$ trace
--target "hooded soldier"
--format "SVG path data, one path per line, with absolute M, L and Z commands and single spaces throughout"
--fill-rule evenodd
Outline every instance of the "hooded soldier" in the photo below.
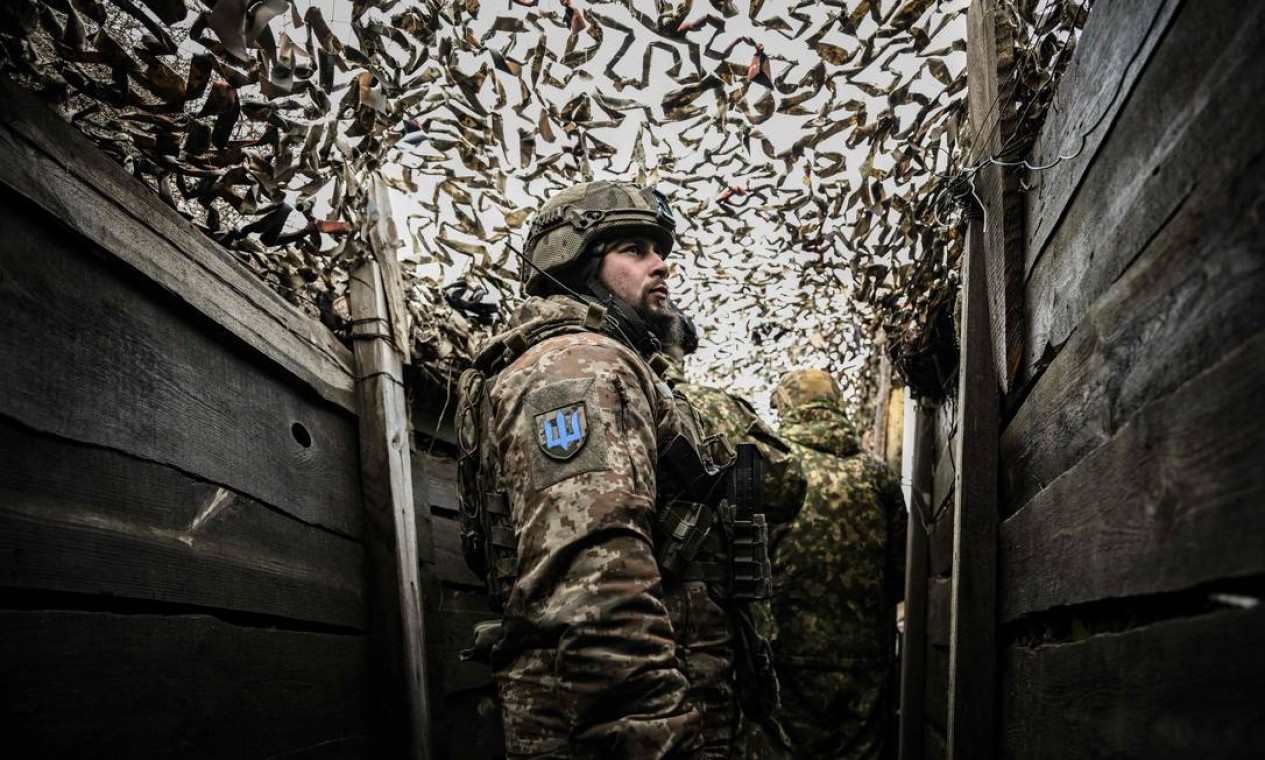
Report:
M 507 332 L 493 338 L 461 380 L 459 404 L 460 486 L 466 560 L 487 578 L 492 595 L 503 605 L 503 621 L 490 640 L 490 658 L 501 701 L 509 757 L 699 757 L 706 741 L 717 758 L 728 751 L 725 735 L 713 740 L 712 727 L 732 724 L 733 626 L 706 581 L 691 573 L 701 562 L 665 564 L 665 554 L 707 555 L 700 543 L 722 541 L 721 530 L 708 531 L 697 510 L 672 523 L 658 456 L 670 447 L 712 474 L 698 451 L 696 420 L 659 375 L 666 365 L 650 325 L 670 319 L 666 259 L 674 244 L 674 220 L 662 194 L 626 182 L 584 183 L 561 192 L 544 205 L 530 227 L 521 271 L 527 299 L 513 316 Z
M 776 387 L 771 401 L 780 418 L 780 433 L 800 459 L 809 486 L 803 507 L 773 549 L 774 660 L 783 694 L 779 720 L 790 736 L 796 757 L 837 758 L 876 758 L 883 755 L 889 696 L 886 692 L 895 643 L 895 607 L 903 595 L 905 520 L 898 480 L 880 460 L 861 451 L 857 435 L 844 410 L 839 385 L 823 370 L 807 369 L 789 372 Z

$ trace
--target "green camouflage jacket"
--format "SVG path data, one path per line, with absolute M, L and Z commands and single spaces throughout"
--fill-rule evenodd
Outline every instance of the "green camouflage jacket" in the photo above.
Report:
M 880 662 L 892 655 L 894 606 L 903 595 L 906 518 L 898 481 L 880 460 L 860 451 L 858 437 L 838 401 L 813 401 L 782 412 L 781 434 L 799 458 L 809 485 L 803 508 L 773 549 L 775 646 L 778 663 L 817 668 L 842 668 Z
M 698 412 L 708 449 L 716 463 L 725 464 L 733 457 L 736 443 L 754 443 L 764 457 L 761 497 L 761 504 L 775 537 L 779 529 L 793 520 L 803 502 L 806 484 L 799 461 L 790 448 L 744 399 L 718 388 L 688 383 L 678 380 L 673 388 L 683 395 Z M 669 378 L 674 378 L 674 370 L 669 369 Z

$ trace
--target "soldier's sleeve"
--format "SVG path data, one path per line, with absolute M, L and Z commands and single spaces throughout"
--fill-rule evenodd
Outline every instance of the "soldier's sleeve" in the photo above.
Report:
M 573 754 L 615 757 L 658 757 L 697 740 L 697 713 L 683 707 L 688 681 L 678 667 L 673 632 L 662 598 L 661 581 L 653 547 L 656 438 L 652 391 L 633 358 L 616 345 L 573 344 L 541 355 L 531 377 L 496 387 L 505 407 L 497 413 L 498 438 L 518 535 L 519 577 L 506 609 L 507 617 L 518 617 L 555 649 L 558 699 L 567 706 Z

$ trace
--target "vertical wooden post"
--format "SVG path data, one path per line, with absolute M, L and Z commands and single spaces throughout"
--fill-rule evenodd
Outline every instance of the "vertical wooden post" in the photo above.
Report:
M 1014 42 L 1013 32 L 1009 24 L 999 22 L 996 0 L 973 0 L 968 10 L 968 51 L 967 70 L 969 115 L 972 128 L 971 165 L 985 164 L 976 175 L 975 191 L 984 211 L 984 231 L 987 255 L 984 264 L 990 313 L 988 326 L 997 376 L 1003 393 L 1008 392 L 1023 357 L 1023 316 L 1024 270 L 1022 205 L 1018 169 L 985 162 L 990 158 L 1006 158 L 1012 161 L 1026 154 L 1026 148 L 1011 143 L 1017 127 L 1012 78 Z
M 366 542 L 375 597 L 374 629 L 381 645 L 386 684 L 405 690 L 405 694 L 387 693 L 384 710 L 399 712 L 390 702 L 402 696 L 407 707 L 402 718 L 408 722 L 411 758 L 427 758 L 431 750 L 427 688 L 416 522 L 412 488 L 410 434 L 402 375 L 402 360 L 394 345 L 388 308 L 387 287 L 377 261 L 363 263 L 352 273 L 349 293 L 357 374 L 356 387 L 359 416 L 362 485 L 366 518 Z
M 924 756 L 927 624 L 927 596 L 929 549 L 925 522 L 932 513 L 933 456 L 935 412 L 934 405 L 920 400 L 912 402 L 913 413 L 907 423 L 914 429 L 910 449 L 912 462 L 908 502 L 909 514 L 907 534 L 905 594 L 905 625 L 902 640 L 902 652 L 899 721 L 899 760 L 922 760 Z
M 959 760 L 985 760 L 994 756 L 997 663 L 996 640 L 996 583 L 999 395 L 989 328 L 989 303 L 987 298 L 982 210 L 973 205 L 969 213 L 964 270 L 962 338 L 959 371 L 957 469 L 955 484 L 948 707 L 948 758 Z

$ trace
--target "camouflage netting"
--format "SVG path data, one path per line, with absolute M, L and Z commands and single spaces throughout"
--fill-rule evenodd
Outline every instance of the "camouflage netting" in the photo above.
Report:
M 581 179 L 615 177 L 658 183 L 684 221 L 678 267 L 692 283 L 673 286 L 709 342 L 691 371 L 694 377 L 744 390 L 767 388 L 792 364 L 827 366 L 844 375 L 865 365 L 877 337 L 903 370 L 939 352 L 952 356 L 952 316 L 960 244 L 950 179 L 973 174 L 960 160 L 971 129 L 964 122 L 965 0 L 851 0 L 630 2 L 429 0 L 13 0 L 0 9 L 3 65 L 292 302 L 338 328 L 348 268 L 367 254 L 368 240 L 395 240 L 389 205 L 406 234 L 402 252 L 415 358 L 439 377 L 450 376 L 518 296 L 511 245 L 520 247 L 529 215 L 557 188 Z M 1024 113 L 1019 135 L 1003 154 L 1025 152 L 1087 10 L 1086 0 L 1027 0 L 1004 8 L 1021 44 L 1009 95 Z

